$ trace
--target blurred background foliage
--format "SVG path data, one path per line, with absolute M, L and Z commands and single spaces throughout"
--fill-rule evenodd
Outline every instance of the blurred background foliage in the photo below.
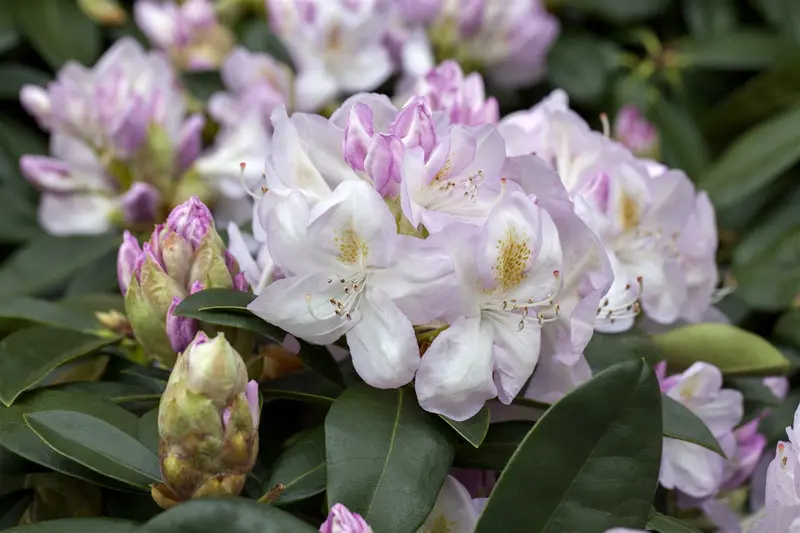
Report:
M 499 98 L 503 113 L 529 108 L 555 87 L 567 90 L 575 109 L 597 128 L 602 128 L 601 113 L 612 118 L 623 105 L 636 104 L 659 127 L 661 159 L 670 166 L 684 169 L 698 187 L 707 190 L 717 209 L 720 242 L 719 265 L 726 284 L 736 290 L 719 304 L 733 322 L 776 343 L 798 369 L 800 362 L 800 254 L 800 1 L 792 0 L 548 0 L 547 7 L 559 17 L 563 29 L 548 59 L 548 73 L 545 82 L 519 92 L 492 92 Z M 36 223 L 37 192 L 22 178 L 17 163 L 21 154 L 47 153 L 47 138 L 18 103 L 22 84 L 47 84 L 68 60 L 93 65 L 110 43 L 126 34 L 145 42 L 131 19 L 132 0 L 3 0 L 0 4 L 0 300 L 0 334 L 16 328 L 3 318 L 3 303 L 14 297 L 65 295 L 85 308 L 107 309 L 115 295 L 100 303 L 81 302 L 80 294 L 115 291 L 114 259 L 118 242 L 117 236 L 56 238 L 45 235 Z M 266 51 L 288 63 L 288 58 L 277 38 L 268 31 L 262 0 L 220 0 L 217 5 L 222 20 L 233 27 L 240 44 L 252 50 Z M 222 85 L 217 72 L 184 74 L 184 82 L 198 105 Z M 798 398 L 790 395 L 789 411 L 776 410 L 762 425 L 774 441 L 789 421 Z M 214 134 L 213 124 L 207 131 L 209 142 Z M 391 92 L 391 83 L 380 92 Z M 757 400 L 759 390 L 748 396 Z

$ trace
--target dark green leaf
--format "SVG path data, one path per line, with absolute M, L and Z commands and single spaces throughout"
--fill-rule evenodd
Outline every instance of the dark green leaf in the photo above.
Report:
M 566 531 L 602 532 L 613 527 L 643 528 L 648 518 L 658 479 L 662 445 L 659 388 L 655 374 L 639 359 L 612 366 L 554 404 L 537 423 L 521 444 L 496 483 L 474 533 L 496 533 L 500 531 L 538 533 L 562 533 Z
M 69 519 L 63 519 L 51 520 L 12 528 L 4 531 L 4 533 L 132 533 L 138 530 L 137 524 L 128 521 L 105 518 L 71 518 Z
M 665 163 L 672 167 L 684 170 L 691 179 L 698 179 L 711 161 L 711 153 L 707 143 L 694 120 L 686 109 L 662 98 L 653 109 L 653 120 L 658 127 L 661 142 L 662 158 Z
M 698 186 L 706 190 L 717 208 L 732 206 L 746 199 L 750 195 L 769 184 L 800 159 L 800 107 L 791 109 L 757 125 L 736 139 L 719 158 L 698 180 Z
M 117 260 L 117 249 L 112 251 L 96 261 L 92 265 L 87 265 L 78 271 L 72 278 L 66 288 L 66 296 L 68 297 L 85 293 L 105 293 L 117 291 L 119 286 L 116 268 Z
M 119 236 L 106 235 L 87 237 L 59 237 L 44 235 L 20 248 L 4 262 L 0 270 L 0 296 L 4 297 L 39 294 L 66 280 L 81 268 L 94 262 L 119 246 Z
M 793 390 L 788 394 L 786 398 L 779 407 L 771 409 L 759 425 L 759 431 L 765 435 L 770 442 L 774 442 L 787 439 L 786 428 L 793 425 L 794 414 L 800 401 L 800 390 Z
M 728 33 L 737 25 L 738 19 L 736 5 L 734 0 L 707 0 L 700 2 L 693 0 L 683 0 L 682 4 L 685 21 L 693 36 L 698 39 L 703 39 Z
M 680 327 L 652 336 L 653 341 L 662 349 L 671 368 L 678 370 L 686 369 L 697 361 L 702 361 L 715 365 L 726 375 L 771 375 L 788 371 L 788 361 L 774 346 L 761 337 L 731 325 L 718 323 L 706 323 Z
M 224 499 L 209 499 L 191 500 L 175 507 L 155 517 L 140 528 L 140 533 L 204 533 L 215 532 L 238 533 L 318 533 L 318 529 L 273 506 L 261 504 L 255 501 L 242 498 L 228 498 Z
M 83 332 L 92 332 L 100 329 L 100 325 L 92 313 L 86 312 L 79 312 L 72 308 L 45 300 L 22 297 L 18 297 L 0 303 L 0 330 L 4 329 L 11 330 L 32 323 Z
M 695 414 L 683 405 L 666 395 L 662 395 L 662 415 L 663 425 L 662 432 L 663 436 L 692 443 L 699 445 L 724 456 L 724 453 L 717 440 L 702 420 L 698 418 Z
M 94 395 L 116 403 L 120 403 L 152 397 L 153 393 L 148 389 L 127 383 L 114 381 L 77 381 L 49 386 L 48 389 L 69 392 L 75 392 Z
M 7 0 L 13 3 L 16 24 L 18 28 L 53 69 L 57 69 L 70 59 L 91 67 L 101 52 L 102 42 L 101 30 L 79 8 L 74 0 Z
M 46 327 L 35 327 L 15 332 L 0 341 L 0 399 L 7 407 L 24 391 L 34 386 L 56 367 L 117 341 L 118 337 L 99 337 L 69 330 Z
M 324 427 L 320 426 L 299 435 L 293 443 L 282 453 L 273 466 L 269 480 L 263 486 L 264 494 L 281 483 L 284 488 L 279 497 L 271 502 L 278 504 L 288 503 L 307 498 L 325 491 L 327 481 L 325 455 L 325 434 Z
M 0 3 L 0 54 L 6 53 L 17 46 L 21 39 L 14 25 L 14 21 L 13 10 L 10 2 Z
M 603 334 L 595 333 L 586 348 L 584 354 L 592 370 L 595 374 L 612 366 L 628 360 L 638 360 L 644 358 L 649 365 L 653 366 L 664 359 L 664 355 L 661 351 L 647 336 L 635 329 L 632 329 L 626 332 L 617 334 Z
M 89 312 L 93 314 L 99 311 L 106 312 L 111 310 L 124 311 L 124 298 L 119 294 L 87 294 L 84 293 L 72 295 L 59 302 L 63 306 L 72 308 L 81 311 Z
M 256 297 L 252 294 L 226 289 L 209 289 L 194 294 L 186 298 L 174 311 L 175 315 L 191 317 L 212 324 L 240 328 L 260 334 L 281 344 L 286 336 L 285 332 L 253 315 L 246 307 Z M 301 349 L 298 356 L 306 366 L 338 385 L 343 386 L 344 381 L 335 359 L 325 347 L 310 344 L 298 339 Z
M 12 452 L 33 462 L 47 467 L 53 470 L 111 488 L 121 488 L 120 484 L 102 476 L 64 457 L 39 439 L 25 423 L 23 415 L 37 411 L 58 409 L 82 412 L 104 420 L 132 436 L 136 435 L 137 417 L 112 403 L 88 395 L 47 390 L 41 390 L 26 395 L 9 408 L 0 407 L 0 444 Z
M 259 19 L 247 19 L 241 23 L 237 29 L 240 44 L 249 50 L 267 53 L 274 58 L 290 67 L 292 66 L 292 60 L 285 47 L 278 37 L 271 31 L 270 26 Z
M 480 446 L 486 436 L 490 423 L 490 415 L 488 407 L 485 405 L 476 415 L 469 419 L 461 422 L 455 421 L 443 416 L 441 417 L 466 440 L 476 448 Z
M 40 467 L 7 449 L 0 445 L 0 478 L 4 475 L 14 475 L 25 474 L 40 469 Z
M 9 528 L 16 526 L 24 513 L 33 499 L 33 490 L 24 490 L 5 495 L 4 497 L 0 498 L 0 531 L 5 531 Z
M 800 6 L 795 0 L 754 0 L 750 3 L 755 6 L 769 23 L 784 34 L 794 39 L 795 42 L 800 43 Z
M 82 465 L 108 477 L 135 486 L 147 489 L 150 484 L 161 481 L 158 457 L 135 438 L 102 420 L 80 412 L 52 410 L 35 412 L 24 415 L 26 423 L 38 436 L 56 451 Z
M 4 100 L 19 101 L 21 88 L 25 85 L 33 85 L 44 86 L 53 79 L 50 75 L 35 68 L 26 65 L 10 63 L 0 64 L 0 100 Z
M 142 415 L 138 421 L 137 432 L 138 440 L 154 454 L 158 454 L 159 439 L 158 424 L 158 415 L 159 409 L 155 408 Z
M 532 428 L 534 423 L 526 421 L 510 421 L 490 424 L 487 434 L 482 444 L 477 449 L 470 444 L 459 444 L 456 450 L 455 465 L 459 467 L 502 471 L 524 438 Z
M 265 399 L 288 399 L 325 405 L 331 405 L 342 392 L 340 388 L 318 374 L 308 371 L 301 371 L 287 374 L 276 379 L 265 382 L 260 385 L 260 391 Z
M 183 82 L 190 93 L 195 97 L 205 102 L 216 92 L 224 91 L 225 87 L 218 71 L 199 71 L 197 72 L 187 72 L 182 75 Z
M 20 198 L 15 184 L 1 184 L 0 189 L 0 198 L 18 198 L 13 202 L 8 202 L 0 212 L 0 243 L 18 243 L 27 241 L 41 235 L 42 231 L 38 225 L 36 208 L 24 198 Z M 4 179 L 0 174 L 0 182 Z
M 552 3 L 557 7 L 569 7 L 581 10 L 587 13 L 607 20 L 614 23 L 623 24 L 649 18 L 657 15 L 664 11 L 669 4 L 671 0 L 639 0 L 635 1 L 625 0 L 557 0 Z
M 653 509 L 651 515 L 647 522 L 647 529 L 659 533 L 701 533 L 700 530 L 677 518 L 661 514 L 654 510 Z
M 800 308 L 792 308 L 782 315 L 775 327 L 774 335 L 778 342 L 800 347 Z
M 613 44 L 598 38 L 588 33 L 563 33 L 558 39 L 549 54 L 547 75 L 551 86 L 562 88 L 569 93 L 570 99 L 580 103 L 596 103 L 604 94 L 607 84 L 609 74 L 613 67 Z
M 791 47 L 792 43 L 771 32 L 760 29 L 749 28 L 723 34 L 715 37 L 685 42 L 677 48 L 680 63 L 686 67 L 726 69 L 758 70 L 772 63 L 786 53 L 787 48 Z
M 391 531 L 397 533 L 413 533 L 423 522 L 431 510 L 452 463 L 453 447 L 446 428 L 438 418 L 425 412 L 418 406 L 413 392 L 406 389 L 380 390 L 359 384 L 347 389 L 331 407 L 325 422 L 327 473 L 328 481 L 327 494 L 329 503 L 342 503 L 352 511 L 360 514 L 377 531 Z

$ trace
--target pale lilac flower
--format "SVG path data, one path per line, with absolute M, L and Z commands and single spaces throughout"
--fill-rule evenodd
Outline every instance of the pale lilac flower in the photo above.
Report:
M 762 418 L 758 417 L 741 426 L 733 432 L 736 439 L 736 453 L 726 462 L 725 479 L 721 487 L 722 490 L 733 490 L 744 484 L 752 475 L 762 455 L 767 442 L 766 436 L 758 432 L 758 427 Z
M 779 507 L 767 510 L 766 514 L 760 517 L 751 526 L 747 533 L 800 533 L 800 506 L 793 506 L 791 507 Z
M 447 310 L 442 318 L 451 325 L 438 335 L 422 357 L 415 382 L 418 399 L 424 409 L 458 420 L 465 420 L 475 415 L 487 400 L 497 397 L 505 404 L 511 403 L 533 372 L 539 357 L 542 324 L 556 319 L 558 310 L 555 304 L 562 284 L 563 256 L 557 228 L 548 212 L 520 192 L 510 192 L 497 204 L 483 227 L 454 223 L 427 239 L 450 249 L 453 256 L 460 288 L 461 303 Z
M 671 376 L 662 381 L 661 387 L 663 392 L 688 408 L 703 421 L 718 441 L 727 457 L 733 457 L 736 450 L 736 438 L 733 429 L 743 416 L 743 399 L 740 392 L 730 389 L 722 389 L 722 374 L 716 367 L 699 361 L 681 374 Z M 666 488 L 677 489 L 693 498 L 702 498 L 713 495 L 726 479 L 726 458 L 695 444 L 665 437 L 663 445 L 660 482 Z
M 23 174 L 43 192 L 39 210 L 40 223 L 49 232 L 60 235 L 101 233 L 111 228 L 112 220 L 120 220 L 130 227 L 144 227 L 156 221 L 172 201 L 176 182 L 182 177 L 199 152 L 203 115 L 186 116 L 185 102 L 176 76 L 168 62 L 158 54 L 146 53 L 136 41 L 127 38 L 116 42 L 91 70 L 71 61 L 58 74 L 57 79 L 45 88 L 27 86 L 20 92 L 23 104 L 51 134 L 51 157 L 25 156 L 20 161 Z
M 307 111 L 317 110 L 341 93 L 351 93 L 375 89 L 389 77 L 393 69 L 393 62 L 385 43 L 390 21 L 391 6 L 378 0 L 363 0 L 355 2 L 347 0 L 267 0 L 267 7 L 272 28 L 285 44 L 297 70 L 295 109 Z
M 445 113 L 448 117 L 451 124 L 462 124 L 468 126 L 473 126 L 496 123 L 499 118 L 499 107 L 496 99 L 492 97 L 486 99 L 483 80 L 479 73 L 473 73 L 466 76 L 457 62 L 449 60 L 444 62 L 418 79 L 409 90 L 410 94 L 417 97 L 423 97 L 427 99 L 432 111 Z
M 473 66 L 473 70 L 483 70 L 495 84 L 511 87 L 519 87 L 529 85 L 541 78 L 545 71 L 546 56 L 559 31 L 559 21 L 547 12 L 539 0 L 477 0 L 467 3 L 450 0 L 441 0 L 442 9 L 428 32 L 440 56 L 456 59 L 460 64 Z
M 633 153 L 639 156 L 651 156 L 658 151 L 658 132 L 654 125 L 647 120 L 642 114 L 637 107 L 629 105 L 621 108 L 616 117 L 613 128 L 614 137 L 619 141 L 626 145 Z
M 777 399 L 782 400 L 786 398 L 789 388 L 789 383 L 787 378 L 782 376 L 772 376 L 770 377 L 763 378 L 763 383 L 772 393 Z
M 504 119 L 500 127 L 509 153 L 536 153 L 558 174 L 576 204 L 578 214 L 600 238 L 613 268 L 615 281 L 598 310 L 597 328 L 602 331 L 621 331 L 631 327 L 641 301 L 646 316 L 659 324 L 671 324 L 683 316 L 704 317 L 710 303 L 710 290 L 717 276 L 709 271 L 716 243 L 713 214 L 702 195 L 696 198 L 694 188 L 685 174 L 636 157 L 623 146 L 592 130 L 579 116 L 570 110 L 564 93 L 556 92 L 529 111 L 516 113 Z M 694 225 L 687 227 L 687 222 L 694 211 Z M 680 241 L 684 228 L 688 232 L 684 241 Z
M 467 489 L 453 476 L 448 475 L 438 495 L 432 511 L 423 524 L 415 533 L 426 533 L 440 531 L 445 531 L 449 533 L 473 533 L 478 520 L 479 512 Z
M 320 527 L 320 533 L 373 533 L 370 527 L 359 514 L 351 512 L 343 504 L 337 503 L 331 507 L 328 517 Z
M 180 68 L 188 70 L 210 70 L 219 67 L 233 47 L 234 41 L 231 32 L 217 21 L 212 2 L 208 0 L 186 0 L 179 5 L 172 0 L 137 0 L 134 4 L 134 18 L 138 26 L 154 46 L 167 52 L 173 62 Z
M 265 229 L 270 256 L 286 277 L 267 286 L 249 307 L 256 315 L 298 337 L 315 344 L 330 344 L 345 334 L 355 368 L 367 384 L 380 388 L 391 388 L 407 384 L 413 377 L 420 360 L 413 325 L 430 322 L 443 312 L 455 290 L 452 263 L 445 252 L 423 240 L 398 234 L 395 219 L 383 200 L 370 183 L 347 181 L 338 185 L 330 196 L 312 208 L 303 194 L 296 191 L 283 198 L 274 198 L 269 209 L 260 211 L 261 226 Z M 265 201 L 273 194 L 268 192 Z

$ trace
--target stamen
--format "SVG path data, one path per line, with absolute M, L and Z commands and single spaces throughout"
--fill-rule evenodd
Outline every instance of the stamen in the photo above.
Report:
M 601 113 L 600 118 L 602 125 L 603 130 L 603 134 L 606 139 L 610 138 L 611 129 L 608 117 L 606 113 Z
M 254 192 L 249 188 L 245 182 L 244 175 L 246 167 L 246 163 L 241 161 L 240 166 L 240 175 L 239 179 L 242 187 L 248 195 L 257 200 L 263 197 L 263 196 L 268 190 L 265 186 L 261 185 L 261 190 L 262 194 L 260 195 Z M 266 176 L 262 174 L 262 176 Z

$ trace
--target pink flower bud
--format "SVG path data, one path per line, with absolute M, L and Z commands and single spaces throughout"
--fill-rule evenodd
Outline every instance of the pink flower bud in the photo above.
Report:
M 205 116 L 200 113 L 189 116 L 183 124 L 180 134 L 177 151 L 176 169 L 179 174 L 185 171 L 199 155 L 202 147 L 202 131 L 205 125 Z
M 137 263 L 139 263 L 143 253 L 138 241 L 130 232 L 125 231 L 123 237 L 123 241 L 118 250 L 117 269 L 118 280 L 121 292 L 124 295 L 127 291 L 132 276 L 137 268 Z
M 362 171 L 365 169 L 364 162 L 367 155 L 367 148 L 374 133 L 373 122 L 373 113 L 370 107 L 362 103 L 356 103 L 351 108 L 346 120 L 344 135 L 344 157 L 353 169 Z
M 414 98 L 402 108 L 389 128 L 390 133 L 397 135 L 407 148 L 422 147 L 426 162 L 438 142 L 431 111 L 425 98 Z
M 332 506 L 326 520 L 320 527 L 320 533 L 373 533 L 370 527 L 361 516 L 348 510 L 344 505 L 337 503 Z
M 172 350 L 176 353 L 182 353 L 193 340 L 199 329 L 199 325 L 196 320 L 186 317 L 174 315 L 174 311 L 181 301 L 180 297 L 174 297 L 168 310 L 166 318 L 166 331 Z
M 614 125 L 614 137 L 627 146 L 636 154 L 642 156 L 650 155 L 657 150 L 658 142 L 658 133 L 654 125 L 647 120 L 635 106 L 625 106 L 618 112 Z
M 121 204 L 123 216 L 126 223 L 131 224 L 140 224 L 154 221 L 156 217 L 161 198 L 160 193 L 156 187 L 148 183 L 142 182 L 135 182 L 131 187 L 121 198 Z
M 35 85 L 24 85 L 20 92 L 20 99 L 23 106 L 27 112 L 34 116 L 42 127 L 46 129 L 51 128 L 49 127 L 52 111 L 51 99 L 46 89 Z
M 210 228 L 214 228 L 213 217 L 209 209 L 195 195 L 190 199 L 176 207 L 169 215 L 166 224 L 168 228 L 178 234 L 190 243 L 194 249 L 199 245 L 203 238 Z
M 402 177 L 401 171 L 404 148 L 402 141 L 397 137 L 393 135 L 378 134 L 373 137 L 365 162 L 365 167 L 368 175 L 372 177 L 376 190 L 384 197 L 396 197 L 399 193 L 399 185 Z

